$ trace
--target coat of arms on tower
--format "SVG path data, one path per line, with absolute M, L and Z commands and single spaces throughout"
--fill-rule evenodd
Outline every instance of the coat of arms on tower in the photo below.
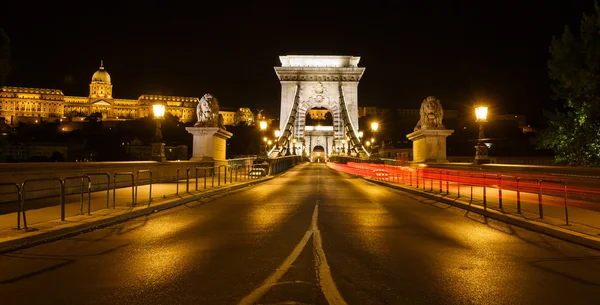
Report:
M 315 84 L 311 85 L 305 85 L 301 87 L 301 100 L 302 100 L 311 104 L 325 104 L 329 103 L 328 91 L 326 87 L 320 81 Z

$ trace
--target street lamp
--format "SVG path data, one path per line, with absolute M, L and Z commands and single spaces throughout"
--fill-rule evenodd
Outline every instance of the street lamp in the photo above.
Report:
M 377 122 L 372 122 L 371 125 L 371 129 L 373 132 L 377 132 L 379 127 L 379 123 Z
M 376 142 L 375 141 L 377 137 L 377 133 L 379 128 L 379 123 L 377 122 L 372 122 L 371 125 L 371 130 L 373 134 L 373 138 L 371 140 L 373 146 L 372 147 L 372 152 L 374 151 Z
M 265 159 L 268 157 L 267 154 L 267 137 L 265 136 L 265 132 L 268 126 L 267 121 L 263 120 L 261 120 L 258 125 L 261 132 L 261 137 L 262 135 L 264 144 L 261 144 L 260 147 L 259 159 Z
M 151 158 L 149 158 L 153 161 L 157 161 L 162 162 L 166 161 L 165 150 L 165 143 L 162 142 L 162 138 L 161 123 L 164 119 L 165 107 L 163 103 L 158 103 L 152 105 L 154 115 L 154 119 L 156 122 L 156 129 L 152 144 L 151 145 L 152 149 Z
M 479 123 L 479 128 L 478 141 L 475 147 L 476 150 L 475 161 L 474 163 L 478 164 L 489 163 L 488 148 L 483 142 L 485 137 L 484 130 L 484 125 L 487 121 L 488 107 L 486 106 L 479 106 L 475 108 L 476 122 Z
M 276 138 L 279 138 L 281 134 L 280 131 L 281 130 L 275 130 L 274 134 Z
M 293 147 L 293 155 L 296 155 L 296 147 L 297 139 L 295 138 L 292 139 Z

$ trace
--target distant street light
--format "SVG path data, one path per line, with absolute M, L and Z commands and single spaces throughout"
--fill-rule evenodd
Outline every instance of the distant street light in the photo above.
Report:
M 275 130 L 275 132 L 274 133 L 276 138 L 279 138 L 281 134 L 280 131 L 281 130 Z
M 377 122 L 372 122 L 371 125 L 371 129 L 373 132 L 377 132 L 379 127 L 379 123 Z
M 154 116 L 154 120 L 156 121 L 156 129 L 152 144 L 151 145 L 152 147 L 151 160 L 156 161 L 162 162 L 166 161 L 165 150 L 164 152 L 165 143 L 162 142 L 162 138 L 161 123 L 164 119 L 165 107 L 162 103 L 152 104 Z
M 268 158 L 267 153 L 267 138 L 265 135 L 266 130 L 268 126 L 268 122 L 264 120 L 260 120 L 258 125 L 261 132 L 261 136 L 263 137 L 263 142 L 265 143 L 260 145 L 259 159 L 266 159 Z
M 371 125 L 371 130 L 373 134 L 373 138 L 371 140 L 372 147 L 371 152 L 372 152 L 375 150 L 376 146 L 376 142 L 377 134 L 379 127 L 379 123 L 377 122 L 372 122 Z
M 474 163 L 479 164 L 489 163 L 488 148 L 483 142 L 485 138 L 484 129 L 484 124 L 487 122 L 488 108 L 487 106 L 479 106 L 475 108 L 476 122 L 479 123 L 479 131 L 477 145 L 475 146 L 476 152 Z

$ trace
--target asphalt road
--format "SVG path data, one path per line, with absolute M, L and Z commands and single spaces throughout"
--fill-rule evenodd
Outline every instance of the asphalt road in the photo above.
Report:
M 0 304 L 304 304 L 596 304 L 600 302 L 600 253 L 565 242 L 469 214 L 464 211 L 369 183 L 364 180 L 330 170 L 322 164 L 308 164 L 299 166 L 277 178 L 249 189 L 183 206 L 71 238 L 0 256 Z

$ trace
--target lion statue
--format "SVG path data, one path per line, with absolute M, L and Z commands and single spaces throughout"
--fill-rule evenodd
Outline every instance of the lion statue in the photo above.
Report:
M 420 119 L 414 129 L 416 131 L 420 129 L 446 129 L 442 123 L 443 115 L 443 111 L 440 100 L 433 96 L 429 96 L 422 102 L 420 110 Z
M 198 122 L 193 126 L 200 127 L 219 127 L 219 109 L 218 100 L 209 93 L 208 94 L 203 95 L 199 102 L 197 106 L 196 111 Z

